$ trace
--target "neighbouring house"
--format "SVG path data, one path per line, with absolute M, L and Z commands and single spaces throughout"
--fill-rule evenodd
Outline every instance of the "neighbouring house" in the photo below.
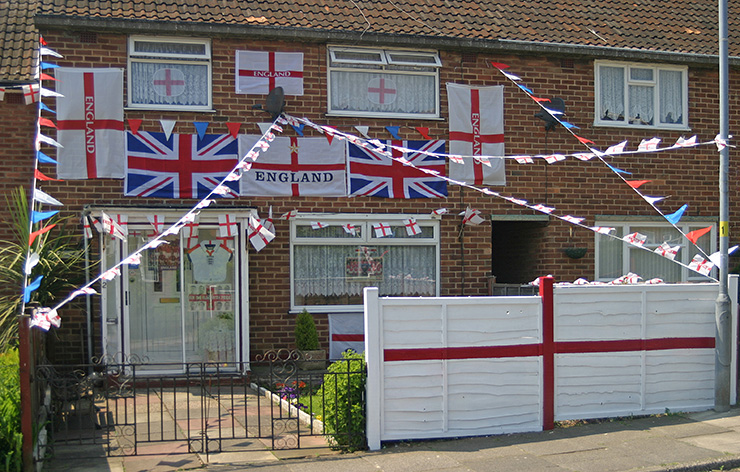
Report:
M 64 203 L 64 211 L 91 222 L 108 216 L 129 233 L 125 240 L 95 232 L 88 246 L 104 272 L 160 235 L 167 243 L 142 251 L 140 264 L 120 266 L 121 274 L 93 287 L 101 294 L 77 297 L 60 309 L 63 324 L 50 337 L 56 362 L 77 362 L 104 355 L 138 356 L 154 362 L 246 361 L 273 349 L 292 348 L 294 316 L 305 308 L 316 315 L 322 347 L 335 350 L 362 340 L 362 287 L 378 285 L 382 296 L 481 296 L 520 286 L 548 273 L 560 281 L 611 281 L 630 272 L 671 282 L 705 281 L 707 277 L 688 268 L 698 250 L 682 235 L 712 227 L 695 241 L 707 255 L 717 250 L 718 196 L 718 44 L 716 4 L 708 2 L 634 4 L 626 1 L 508 2 L 168 1 L 48 1 L 4 1 L 0 83 L 6 87 L 0 107 L 0 185 L 5 195 L 16 185 L 35 186 Z M 239 181 L 228 182 L 227 198 L 218 198 L 183 229 L 163 237 L 160 233 L 197 205 L 264 134 L 277 85 L 284 88 L 284 113 L 298 120 L 287 123 Z M 740 2 L 730 1 L 730 110 L 740 108 Z M 61 181 L 34 181 L 38 116 L 57 122 L 57 128 L 41 126 L 43 135 L 74 145 L 59 149 L 41 142 L 41 151 L 59 163 L 38 162 L 40 172 Z M 25 103 L 24 87 L 41 82 L 42 89 L 64 91 L 65 97 L 42 96 L 40 101 L 58 114 Z M 265 224 L 271 214 L 275 238 L 258 251 L 250 241 L 258 220 Z M 110 154 L 106 164 L 91 172 L 91 151 Z M 678 249 L 674 261 L 653 252 L 664 243 Z M 509 156 L 482 164 L 468 155 Z M 738 211 L 731 206 L 730 235 L 736 234 Z M 624 240 L 634 234 L 648 237 L 636 245 Z M 59 80 L 33 76 L 39 60 L 42 72 Z M 441 154 L 466 155 L 463 165 Z M 356 137 L 348 140 L 312 123 Z M 39 49 L 40 36 L 57 57 Z M 731 204 L 738 200 L 738 187 L 731 184 Z M 394 160 L 376 152 L 384 144 Z M 729 128 L 737 133 L 736 113 Z M 457 128 L 460 118 L 472 129 Z

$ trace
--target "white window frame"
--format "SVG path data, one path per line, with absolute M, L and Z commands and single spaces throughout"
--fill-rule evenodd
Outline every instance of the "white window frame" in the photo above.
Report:
M 635 63 L 608 61 L 594 61 L 594 85 L 595 89 L 594 110 L 594 126 L 623 127 L 650 129 L 672 129 L 689 130 L 688 83 L 688 67 L 683 66 L 663 65 L 643 63 Z M 601 67 L 607 67 L 622 68 L 624 72 L 624 105 L 625 115 L 622 120 L 603 120 L 601 114 Z M 682 76 L 682 109 L 683 123 L 659 123 L 660 109 L 660 90 L 659 75 L 661 71 L 681 72 Z M 654 120 L 652 125 L 629 123 L 627 113 L 629 109 L 629 85 L 650 86 L 654 88 L 653 99 Z M 630 69 L 649 69 L 653 71 L 653 80 L 647 80 L 631 79 Z
M 404 49 L 348 47 L 338 46 L 327 46 L 328 59 L 327 64 L 327 108 L 329 116 L 383 117 L 417 119 L 440 119 L 440 85 L 439 70 L 442 66 L 438 51 L 430 50 L 408 50 Z M 333 71 L 348 72 L 376 72 L 381 71 L 385 74 L 394 75 L 402 75 L 429 76 L 434 77 L 435 112 L 431 113 L 405 113 L 344 110 L 336 110 L 332 108 L 332 82 L 331 77 Z M 341 52 L 377 54 L 378 60 L 345 59 L 338 58 L 336 54 Z M 394 55 L 410 57 L 411 56 L 430 59 L 428 63 L 404 61 L 400 58 L 396 59 Z M 363 64 L 367 65 L 367 68 L 356 67 Z M 346 64 L 350 66 L 343 67 L 342 64 Z
M 179 37 L 169 37 L 131 35 L 128 40 L 127 73 L 128 102 L 127 107 L 133 109 L 162 110 L 213 111 L 212 86 L 212 64 L 211 43 L 210 39 Z M 133 75 L 131 67 L 133 63 L 157 63 L 175 61 L 182 64 L 207 65 L 207 86 L 208 92 L 207 105 L 164 105 L 133 103 L 132 98 Z M 199 44 L 204 46 L 204 54 L 197 54 L 160 53 L 136 52 L 135 48 L 136 42 L 183 43 Z
M 635 232 L 637 227 L 674 228 L 671 224 L 664 220 L 616 218 L 597 218 L 595 226 L 608 227 L 613 227 L 618 230 L 611 235 L 620 234 L 620 229 L 622 237 Z M 708 255 L 717 251 L 717 244 L 716 221 L 708 220 L 700 220 L 692 218 L 679 222 L 676 226 L 685 234 L 694 229 L 712 227 L 709 234 L 711 248 L 703 248 Z M 685 238 L 680 241 L 681 247 L 675 259 L 688 267 L 695 254 L 699 253 L 696 247 Z M 610 282 L 614 277 L 604 277 L 600 276 L 601 269 L 600 264 L 600 242 L 609 237 L 595 232 L 595 258 L 594 281 Z M 630 264 L 630 250 L 645 251 L 637 248 L 630 249 L 632 244 L 622 241 L 622 262 L 623 276 L 631 271 Z M 681 282 L 708 282 L 708 278 L 690 270 L 686 267 L 681 267 Z M 648 241 L 644 245 L 652 251 L 664 241 Z M 717 268 L 713 268 L 710 276 L 717 277 Z
M 299 213 L 296 217 L 291 219 L 290 234 L 290 265 L 291 313 L 297 313 L 305 309 L 313 313 L 333 313 L 362 312 L 364 308 L 362 304 L 352 305 L 299 305 L 295 303 L 296 297 L 294 283 L 295 279 L 294 268 L 294 249 L 296 245 L 305 246 L 311 245 L 324 246 L 329 244 L 336 245 L 341 244 L 354 246 L 361 245 L 435 246 L 435 269 L 436 273 L 435 290 L 435 296 L 439 296 L 440 290 L 440 272 L 441 268 L 440 255 L 440 217 L 436 215 L 424 214 L 336 214 L 314 213 Z M 435 232 L 433 238 L 420 238 L 406 237 L 376 238 L 371 224 L 378 223 L 385 223 L 395 226 L 403 226 L 403 220 L 413 218 L 422 226 L 431 226 Z M 330 226 L 340 226 L 349 223 L 361 228 L 359 238 L 297 238 L 297 227 L 309 225 L 317 220 Z

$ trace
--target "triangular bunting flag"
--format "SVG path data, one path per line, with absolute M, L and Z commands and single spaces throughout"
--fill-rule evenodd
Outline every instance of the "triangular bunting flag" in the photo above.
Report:
M 36 231 L 30 233 L 29 236 L 29 248 L 33 243 L 37 237 L 49 231 L 56 226 L 56 224 L 52 224 L 47 226 Z
M 63 204 L 59 201 L 41 190 L 36 188 L 33 193 L 33 199 L 38 202 L 50 205 L 59 206 L 63 206 Z
M 40 108 L 43 110 L 45 110 L 53 114 L 56 114 L 56 111 L 53 110 L 46 105 L 42 102 L 40 104 Z
M 46 181 L 59 181 L 59 179 L 52 178 L 47 176 L 37 169 L 34 170 L 34 175 L 37 180 Z
M 262 135 L 266 134 L 271 129 L 272 123 L 268 122 L 267 123 L 263 122 L 259 122 L 261 123 L 257 123 Z
M 681 207 L 675 212 L 669 215 L 665 215 L 666 220 L 668 220 L 671 224 L 676 225 L 680 220 L 684 213 L 688 207 L 688 206 L 689 205 L 685 204 Z
M 43 212 L 36 211 L 32 211 L 31 214 L 31 219 L 32 223 L 37 223 L 43 220 L 51 217 L 59 213 L 59 210 L 52 210 Z
M 697 230 L 692 231 L 686 234 L 687 239 L 689 239 L 692 243 L 697 244 L 698 239 L 710 231 L 711 231 L 712 227 L 713 226 L 711 226 Z
M 40 126 L 46 126 L 50 127 L 57 128 L 57 127 L 54 122 L 47 118 L 41 117 L 39 117 L 38 122 Z
M 659 197 L 643 195 L 643 197 L 646 201 L 652 205 L 654 205 L 658 202 L 666 198 L 667 197 Z
M 394 138 L 395 139 L 399 140 L 401 139 L 399 135 L 398 134 L 400 127 L 398 126 L 386 126 L 385 128 Z
M 37 265 L 40 260 L 39 254 L 34 252 L 29 253 L 26 261 L 24 265 L 24 272 L 26 275 L 30 275 L 33 268 Z
M 354 126 L 355 129 L 364 137 L 368 139 L 369 139 L 368 130 L 369 132 L 369 126 Z
M 428 140 L 431 139 L 429 135 L 429 128 L 427 127 L 415 127 L 415 129 L 423 138 Z
M 299 136 L 303 137 L 304 135 L 303 131 L 306 124 L 302 123 L 298 125 L 291 124 L 291 126 Z
M 231 122 L 227 123 L 226 124 L 227 128 L 229 131 L 229 133 L 232 137 L 236 139 L 238 136 L 239 131 L 241 127 L 241 123 Z
M 50 75 L 43 72 L 41 72 L 40 75 L 41 80 L 48 80 L 57 81 L 59 80 Z
M 632 181 L 626 181 L 627 184 L 631 187 L 635 189 L 636 189 L 645 184 L 651 182 L 650 180 L 634 180 Z
M 142 119 L 128 119 L 129 127 L 130 130 L 132 134 L 137 135 L 140 127 L 142 123 Z
M 160 124 L 164 133 L 165 133 L 166 138 L 169 139 L 175 126 L 176 122 L 175 120 L 166 120 L 162 119 L 161 121 L 160 119 Z
M 51 158 L 42 152 L 41 151 L 37 151 L 36 155 L 39 162 L 53 164 L 57 165 L 57 161 Z
M 36 290 L 40 287 L 40 283 L 43 278 L 43 275 L 39 275 L 36 279 L 27 286 L 24 289 L 23 299 L 24 303 L 29 303 L 31 293 Z
M 193 124 L 196 129 L 197 134 L 200 139 L 203 139 L 209 125 L 209 123 L 207 122 L 193 122 Z

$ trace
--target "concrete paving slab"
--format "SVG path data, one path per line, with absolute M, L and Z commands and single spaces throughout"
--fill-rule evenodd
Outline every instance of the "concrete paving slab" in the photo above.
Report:
M 735 431 L 728 431 L 728 432 L 685 438 L 681 439 L 684 443 L 688 443 L 706 449 L 725 454 L 740 454 L 740 433 Z
M 444 453 L 430 450 L 413 450 L 400 454 L 368 454 L 366 460 L 373 465 L 379 470 L 386 472 L 420 472 L 443 469 L 453 469 L 460 466 L 460 463 L 456 461 Z
M 495 458 L 472 457 L 460 463 L 470 471 L 479 472 L 513 472 L 517 471 L 540 472 L 572 472 L 572 469 L 567 469 L 534 455 L 521 454 L 523 455 L 503 456 Z

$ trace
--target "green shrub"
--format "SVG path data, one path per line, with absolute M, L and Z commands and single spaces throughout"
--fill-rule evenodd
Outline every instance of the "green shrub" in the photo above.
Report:
M 0 469 L 7 472 L 14 471 L 20 471 L 22 466 L 21 449 L 22 440 L 20 410 L 20 388 L 19 359 L 17 350 L 9 350 L 5 353 L 0 355 Z
M 302 350 L 317 350 L 319 347 L 318 335 L 313 317 L 305 308 L 302 312 L 297 315 L 294 332 L 296 345 L 297 349 Z
M 321 403 L 321 413 L 324 426 L 324 434 L 330 436 L 330 442 L 334 447 L 349 451 L 366 449 L 365 418 L 364 401 L 366 377 L 366 366 L 364 355 L 349 351 L 343 353 L 343 358 L 331 364 L 328 369 L 329 373 L 324 375 L 324 382 L 317 395 Z

